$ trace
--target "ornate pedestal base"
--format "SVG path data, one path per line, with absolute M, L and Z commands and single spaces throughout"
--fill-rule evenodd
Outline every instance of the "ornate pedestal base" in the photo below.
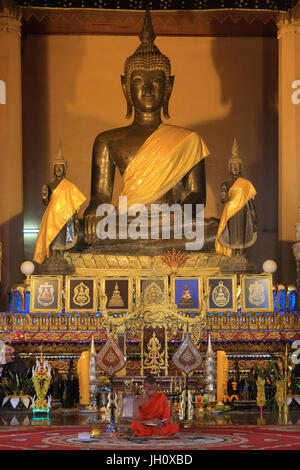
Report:
M 253 264 L 249 263 L 247 259 L 243 256 L 233 256 L 230 258 L 225 256 L 223 260 L 222 259 L 221 270 L 223 274 L 237 274 L 238 278 L 240 274 L 253 274 L 257 273 L 257 269 L 255 264 Z
M 40 265 L 38 267 L 35 274 L 46 275 L 70 275 L 74 273 L 74 269 L 72 265 L 63 256 L 51 256 L 51 257 L 47 259 Z
M 73 268 L 75 274 L 86 276 L 94 276 L 99 277 L 107 275 L 113 276 L 114 275 L 122 276 L 129 275 L 138 275 L 143 276 L 156 274 L 157 275 L 167 275 L 171 273 L 171 269 L 167 264 L 163 262 L 160 255 L 153 256 L 147 255 L 100 254 L 89 252 L 77 253 L 71 252 L 65 254 L 65 258 Z M 221 274 L 223 261 L 225 257 L 214 253 L 196 253 L 192 252 L 187 255 L 187 259 L 185 263 L 177 269 L 177 274 L 183 275 L 188 273 L 190 276 L 193 271 L 198 275 L 217 275 Z

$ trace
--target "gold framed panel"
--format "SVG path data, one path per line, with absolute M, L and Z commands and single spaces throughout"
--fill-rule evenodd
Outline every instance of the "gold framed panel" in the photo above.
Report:
M 50 276 L 36 275 L 31 277 L 31 283 L 30 306 L 30 312 L 35 313 L 58 313 L 62 311 L 62 296 L 63 276 Z
M 133 281 L 132 277 L 128 276 L 106 276 L 100 279 L 101 286 L 100 310 L 104 310 L 108 313 L 112 313 L 131 312 L 133 305 Z
M 78 313 L 82 312 L 91 313 L 96 313 L 98 309 L 98 278 L 91 276 L 80 276 L 70 275 L 65 277 L 65 313 Z
M 165 376 L 169 375 L 168 374 L 168 336 L 165 325 L 157 325 L 156 327 L 150 326 L 142 328 L 141 343 L 141 376 L 143 376 L 147 370 L 150 370 L 150 374 L 159 375 L 160 371 L 163 371 Z
M 155 276 L 147 275 L 149 276 L 138 276 L 136 279 L 136 294 L 137 298 L 141 296 L 144 292 L 145 288 L 147 288 L 152 282 L 156 283 L 161 290 L 164 295 L 168 295 L 168 277 L 167 275 L 157 276 L 153 275 Z
M 204 280 L 205 284 L 206 292 L 210 292 L 207 299 L 207 312 L 237 312 L 237 277 L 234 273 L 233 275 L 210 276 L 206 276 Z
M 182 312 L 199 312 L 202 310 L 203 296 L 203 276 L 199 276 L 191 275 L 185 274 L 187 275 L 180 275 L 171 277 L 171 299 L 174 304 L 176 304 L 178 310 Z
M 268 312 L 273 311 L 273 281 L 272 274 L 248 275 L 244 274 L 240 276 L 241 298 L 241 312 Z

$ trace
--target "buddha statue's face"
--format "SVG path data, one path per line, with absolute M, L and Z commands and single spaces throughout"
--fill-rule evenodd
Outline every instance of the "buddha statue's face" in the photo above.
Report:
M 231 163 L 230 166 L 230 171 L 231 175 L 235 177 L 241 175 L 242 171 L 242 167 L 241 163 L 237 163 L 239 162 L 235 163 Z
M 151 113 L 161 109 L 164 103 L 166 87 L 166 78 L 164 72 L 160 70 L 138 70 L 131 73 L 130 84 L 130 91 L 133 107 L 137 110 L 144 112 Z
M 55 164 L 54 167 L 54 176 L 57 178 L 62 178 L 65 174 L 65 165 L 63 164 Z

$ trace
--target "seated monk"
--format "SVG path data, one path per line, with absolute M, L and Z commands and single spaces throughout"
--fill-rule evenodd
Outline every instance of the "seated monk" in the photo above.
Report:
M 144 394 L 135 398 L 133 405 L 133 420 L 130 426 L 136 436 L 169 436 L 177 433 L 179 430 L 178 424 L 169 422 L 169 410 L 167 396 L 163 393 L 156 392 L 156 379 L 152 376 L 148 376 L 144 382 Z

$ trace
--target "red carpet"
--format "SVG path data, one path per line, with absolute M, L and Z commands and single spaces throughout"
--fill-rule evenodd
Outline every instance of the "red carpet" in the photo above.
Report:
M 0 426 L 0 450 L 105 450 L 109 451 L 120 450 L 171 450 L 176 451 L 185 450 L 300 450 L 300 425 L 274 426 L 270 425 L 254 426 L 201 426 L 190 429 L 181 429 L 179 435 L 171 439 L 135 438 L 136 437 L 116 436 L 112 437 L 104 435 L 98 438 L 93 438 L 89 441 L 82 441 L 78 439 L 78 432 L 87 432 L 91 431 L 91 426 L 77 426 L 32 425 L 28 426 Z

